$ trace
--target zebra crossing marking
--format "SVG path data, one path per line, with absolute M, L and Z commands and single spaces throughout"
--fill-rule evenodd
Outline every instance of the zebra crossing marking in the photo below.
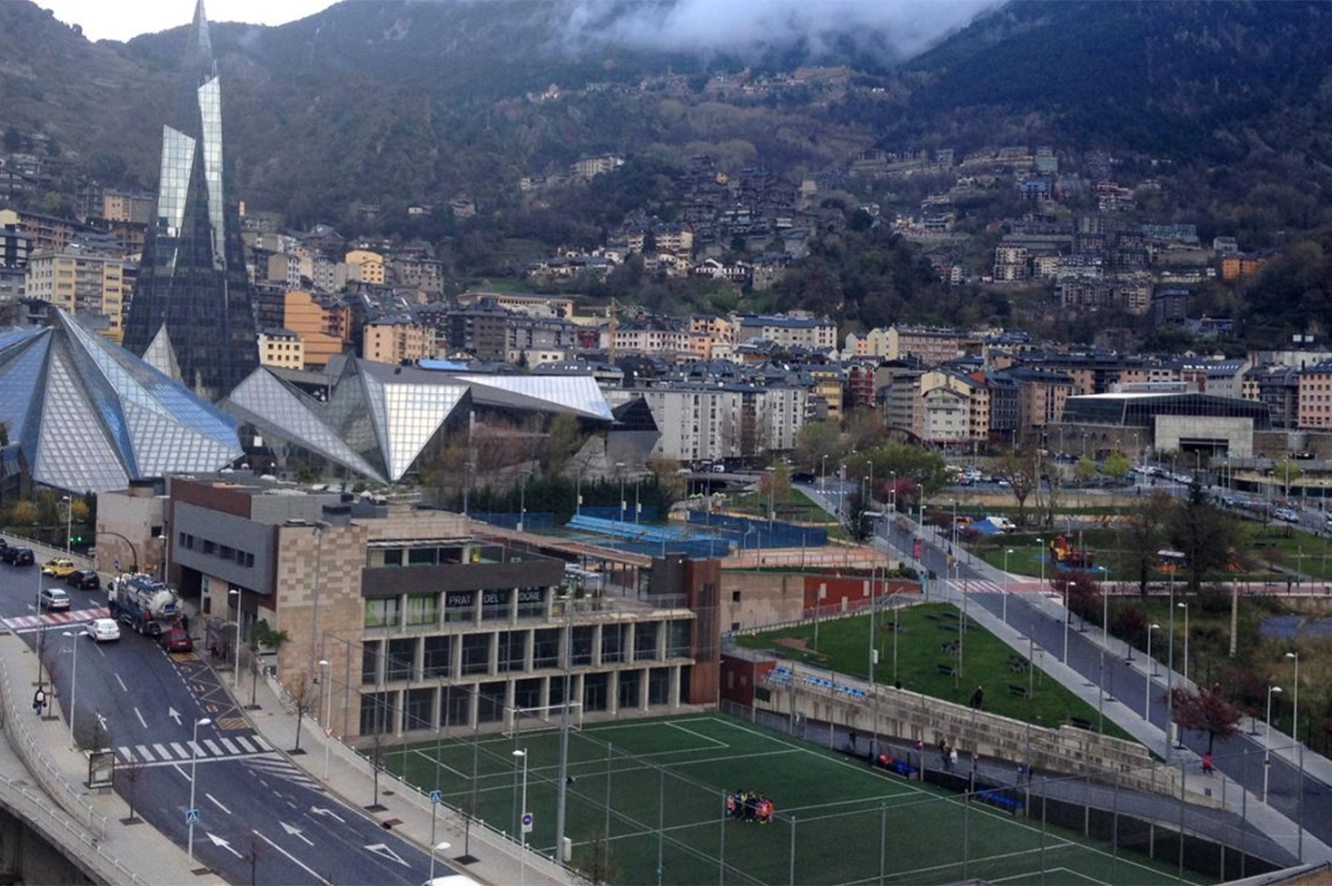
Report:
M 209 739 L 203 739 L 199 742 L 172 742 L 147 745 L 127 745 L 116 748 L 117 756 L 126 763 L 152 766 L 175 764 L 195 760 L 203 762 L 231 759 L 247 760 L 274 756 L 275 752 L 272 747 L 254 735 L 247 739 L 237 736 L 221 744 Z
M 217 717 L 214 722 L 219 730 L 240 730 L 250 728 L 248 721 L 244 716 L 230 717 Z
M 87 622 L 97 618 L 109 618 L 109 612 L 106 606 L 80 610 L 57 612 L 48 612 L 0 619 L 1 624 L 18 634 L 33 632 L 43 626 L 64 625 Z

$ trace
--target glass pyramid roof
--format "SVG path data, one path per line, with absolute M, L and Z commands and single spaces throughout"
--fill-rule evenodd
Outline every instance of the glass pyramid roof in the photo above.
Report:
M 64 311 L 56 311 L 53 327 L 0 337 L 0 421 L 8 424 L 12 438 L 20 441 L 36 482 L 77 493 L 124 489 L 129 480 L 219 470 L 242 455 L 234 419 L 118 346 L 86 330 Z

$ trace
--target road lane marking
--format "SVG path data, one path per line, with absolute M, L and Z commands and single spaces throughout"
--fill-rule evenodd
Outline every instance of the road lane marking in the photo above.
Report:
M 123 680 L 119 673 L 112 674 L 124 692 L 129 692 Z
M 228 754 L 235 754 L 239 753 L 238 747 L 225 737 L 219 737 L 218 740 L 227 750 Z
M 123 757 L 126 763 L 132 763 L 136 762 L 132 751 L 127 747 L 122 747 L 118 749 L 118 753 Z
M 229 809 L 209 793 L 205 793 L 205 797 L 209 800 L 225 813 L 229 815 L 232 814 L 230 809 Z
M 252 736 L 252 738 L 256 745 L 260 747 L 263 750 L 273 750 L 272 746 L 260 735 L 256 734 Z
M 163 744 L 152 744 L 152 749 L 156 752 L 158 756 L 165 760 L 172 759 L 172 755 Z
M 135 750 L 142 759 L 146 762 L 151 762 L 154 760 L 154 756 L 145 745 L 136 745 Z
M 224 754 L 224 753 L 218 745 L 211 740 L 205 739 L 201 742 L 212 754 L 220 756 Z
M 244 737 L 240 736 L 236 736 L 234 740 L 247 752 L 250 753 L 256 752 L 257 749 Z
M 294 863 L 300 867 L 317 880 L 317 881 L 325 886 L 333 886 L 329 882 L 317 873 L 270 839 L 256 830 L 252 830 L 252 833 L 259 837 Z
M 207 757 L 207 753 L 198 742 L 191 741 L 186 744 L 188 744 L 191 758 L 198 756 Z
M 188 759 L 192 756 L 189 751 L 179 743 L 175 742 L 170 742 L 169 745 L 173 752 L 181 759 Z
M 135 707 L 134 711 L 141 724 L 145 730 L 148 728 L 146 722 L 141 713 L 137 707 Z

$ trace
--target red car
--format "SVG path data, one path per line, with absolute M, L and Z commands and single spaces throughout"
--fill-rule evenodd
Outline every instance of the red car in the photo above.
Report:
M 183 628 L 177 626 L 169 629 L 161 635 L 160 641 L 165 651 L 172 653 L 193 651 L 193 642 L 189 633 Z

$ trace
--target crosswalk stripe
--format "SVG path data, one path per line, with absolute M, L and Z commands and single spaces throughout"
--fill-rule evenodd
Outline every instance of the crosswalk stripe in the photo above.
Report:
M 153 755 L 149 749 L 144 745 L 136 745 L 135 750 L 141 759 L 146 762 L 152 762 L 154 759 Z
M 189 759 L 191 755 L 180 743 L 172 742 L 169 744 L 173 752 L 181 759 Z
M 159 757 L 164 760 L 168 760 L 172 758 L 172 755 L 163 744 L 153 744 L 152 747 Z
M 225 754 L 213 740 L 206 739 L 205 738 L 202 743 L 212 754 L 220 756 Z
M 251 737 L 254 742 L 261 750 L 268 751 L 273 749 L 271 746 L 261 735 L 256 734 Z
M 226 749 L 228 754 L 234 754 L 238 753 L 237 747 L 228 739 L 223 737 L 219 737 L 218 740 Z
M 126 763 L 132 763 L 136 762 L 133 754 L 130 748 L 126 747 L 122 747 L 117 750 Z
M 257 750 L 243 737 L 237 735 L 234 740 L 248 753 L 252 753 Z
M 208 756 L 207 752 L 202 747 L 199 742 L 191 741 L 187 743 L 191 756 Z

